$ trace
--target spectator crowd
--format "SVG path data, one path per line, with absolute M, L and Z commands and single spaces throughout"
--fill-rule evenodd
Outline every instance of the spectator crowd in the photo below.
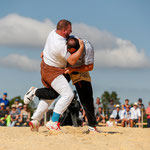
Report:
M 147 127 L 150 127 L 150 101 L 148 107 L 145 111 L 145 107 L 143 103 L 142 102 L 142 98 L 138 99 L 138 102 L 133 103 L 131 107 L 131 105 L 129 105 L 129 99 L 125 99 L 125 103 L 122 106 L 118 104 L 114 104 L 114 103 L 113 99 L 110 100 L 106 110 L 105 111 L 103 105 L 100 101 L 100 99 L 99 97 L 96 99 L 95 110 L 97 121 L 97 122 L 104 123 L 106 123 L 106 126 L 113 126 L 120 125 L 123 127 L 129 126 L 131 127 L 135 127 L 138 125 L 142 125 L 143 120 L 143 116 L 146 115 L 147 119 Z
M 30 111 L 29 113 L 27 105 L 22 104 L 24 103 L 19 102 L 19 99 L 15 99 L 14 104 L 13 103 L 10 107 L 9 102 L 9 100 L 7 98 L 7 93 L 4 93 L 2 98 L 0 98 L 0 126 L 6 126 L 10 127 L 17 126 L 28 126 L 28 124 L 30 120 Z
M 147 127 L 150 127 L 150 102 L 148 103 L 148 107 L 145 109 L 143 102 L 142 104 L 142 99 L 139 99 L 138 102 L 133 103 L 132 106 L 129 103 L 129 99 L 125 99 L 125 103 L 122 105 L 118 104 L 114 104 L 114 100 L 112 99 L 109 100 L 109 103 L 105 109 L 104 106 L 101 101 L 99 97 L 97 97 L 95 105 L 95 116 L 98 123 L 99 124 L 103 124 L 107 126 L 116 126 L 118 125 L 124 127 L 130 126 L 131 127 L 135 127 L 140 124 L 143 120 L 143 116 L 146 115 L 147 121 Z M 0 126 L 6 126 L 10 127 L 17 126 L 28 126 L 30 119 L 31 114 L 29 110 L 28 111 L 28 106 L 22 103 L 21 103 L 19 99 L 15 99 L 14 103 L 10 106 L 9 101 L 7 98 L 7 93 L 3 93 L 3 97 L 1 98 L 0 99 Z M 84 111 L 80 103 L 77 99 L 77 96 L 72 102 L 66 111 L 61 117 L 60 121 L 62 126 L 63 125 L 68 125 L 81 126 L 86 125 L 87 121 L 87 119 Z M 47 121 L 50 117 L 49 115 Z M 50 112 L 52 112 L 51 109 Z

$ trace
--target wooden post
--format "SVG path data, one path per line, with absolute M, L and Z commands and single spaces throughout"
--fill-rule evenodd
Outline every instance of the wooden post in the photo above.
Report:
M 142 116 L 141 120 L 142 118 L 141 123 L 142 121 L 142 126 L 141 126 L 143 129 L 143 107 L 142 109 L 142 113 L 141 118 Z

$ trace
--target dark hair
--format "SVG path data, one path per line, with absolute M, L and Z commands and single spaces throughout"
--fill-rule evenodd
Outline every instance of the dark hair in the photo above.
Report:
M 60 20 L 57 24 L 57 30 L 60 30 L 65 29 L 69 26 L 67 25 L 71 25 L 71 22 L 67 20 L 64 19 Z
M 78 39 L 74 37 L 69 37 L 69 39 L 67 41 L 66 46 L 67 44 L 67 49 L 76 48 L 74 49 L 78 50 L 80 46 L 79 43 Z
M 115 100 L 111 99 L 108 101 L 112 101 L 115 102 L 113 101 Z
M 141 102 L 142 102 L 142 98 L 139 98 L 138 101 Z

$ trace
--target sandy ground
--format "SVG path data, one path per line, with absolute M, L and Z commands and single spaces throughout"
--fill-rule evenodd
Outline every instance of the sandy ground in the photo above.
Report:
M 53 132 L 48 131 L 45 127 L 41 127 L 39 131 L 40 132 L 31 132 L 29 127 L 0 127 L 0 150 L 149 150 L 150 148 L 150 129 L 135 128 L 107 127 L 99 127 L 99 129 L 104 132 L 102 133 L 96 133 L 92 132 L 88 134 L 83 133 L 87 130 L 87 127 L 82 127 L 74 128 L 76 127 L 65 126 L 67 127 L 62 127 L 63 131 L 63 133 Z

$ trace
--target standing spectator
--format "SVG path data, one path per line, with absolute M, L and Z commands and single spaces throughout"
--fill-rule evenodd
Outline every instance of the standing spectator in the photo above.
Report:
M 139 98 L 138 101 L 138 108 L 140 109 L 142 117 L 143 117 L 143 116 L 145 113 L 145 107 L 143 103 L 142 102 L 142 98 Z
M 99 106 L 98 109 L 98 111 L 96 115 L 96 121 L 99 122 L 105 123 L 105 117 L 104 113 L 103 108 Z
M 29 113 L 27 105 L 24 105 L 22 110 L 21 111 L 19 122 L 21 124 L 23 125 L 21 126 L 28 126 L 28 124 L 30 120 L 30 111 Z
M 131 109 L 131 117 L 133 121 L 133 123 L 140 123 L 141 119 L 141 113 L 139 108 L 138 107 L 138 103 L 135 102 L 133 105 L 133 107 Z
M 131 106 L 129 104 L 129 99 L 125 99 L 125 104 L 122 105 L 122 110 L 126 109 L 126 108 L 128 105 L 130 109 Z
M 149 105 L 146 110 L 147 120 L 147 127 L 150 128 L 150 103 L 149 101 Z
M 0 104 L 1 105 L 0 114 L 0 126 L 5 126 L 6 124 L 6 119 L 8 115 L 8 112 L 5 108 L 5 104 L 3 103 Z
M 110 115 L 110 117 L 109 121 L 106 122 L 106 126 L 110 127 L 118 125 L 116 124 L 118 123 L 114 120 L 114 116 L 112 115 Z
M 17 97 L 14 102 L 15 105 L 18 110 L 19 104 L 19 99 Z
M 7 106 L 9 106 L 9 101 L 7 99 L 7 95 L 6 91 L 3 95 L 3 98 L 0 98 L 0 103 L 4 103 L 5 104 L 4 108 L 6 109 Z
M 99 107 L 103 107 L 102 103 L 100 102 L 100 98 L 98 97 L 96 98 L 95 109 L 95 114 L 97 114 L 98 110 Z
M 83 112 L 83 108 L 81 107 L 79 111 L 79 115 L 78 119 L 79 125 L 83 126 L 84 124 L 84 119 Z
M 143 103 L 142 102 L 142 98 L 139 98 L 138 101 L 138 109 L 139 107 L 141 111 L 141 109 L 145 110 L 145 107 Z
M 110 102 L 107 107 L 108 111 L 108 116 L 110 116 L 115 108 L 114 105 L 114 100 L 113 99 L 109 99 L 111 100 L 108 102 Z
M 145 111 L 145 107 L 143 103 L 142 102 L 142 98 L 139 98 L 138 101 L 138 108 L 140 109 L 141 115 L 141 121 L 143 124 L 143 118 L 146 112 Z M 143 127 L 143 126 L 144 125 L 140 126 Z
M 115 120 L 117 123 L 121 123 L 121 116 L 122 110 L 120 110 L 120 105 L 118 103 L 115 107 L 117 108 L 114 110 L 113 109 L 112 115 L 113 115 Z
M 15 104 L 12 105 L 12 110 L 10 112 L 11 120 L 11 124 L 8 126 L 12 127 L 15 126 L 18 120 L 19 116 L 19 114 L 16 108 Z
M 60 120 L 61 125 L 73 125 L 75 127 L 79 126 L 78 121 L 79 113 L 81 106 L 80 102 L 77 100 L 76 91 L 74 91 L 75 95 L 71 103 L 68 107 L 67 109 L 63 114 L 61 118 L 61 122 Z
M 121 123 L 123 128 L 124 126 L 125 128 L 125 124 L 129 125 L 130 123 L 130 127 L 133 127 L 133 121 L 131 117 L 131 115 L 130 106 L 128 105 L 127 104 L 126 109 L 123 110 L 121 115 L 122 123 Z

